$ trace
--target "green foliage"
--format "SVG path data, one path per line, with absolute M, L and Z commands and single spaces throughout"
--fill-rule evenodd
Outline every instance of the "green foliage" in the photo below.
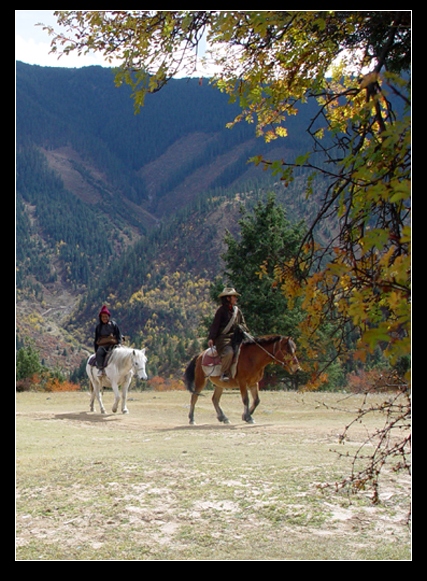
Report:
M 287 335 L 295 335 L 299 316 L 295 311 L 291 312 L 288 308 L 287 301 L 275 282 L 275 268 L 277 264 L 293 257 L 298 248 L 304 233 L 303 223 L 293 225 L 287 220 L 285 208 L 277 204 L 274 194 L 269 194 L 266 203 L 258 202 L 250 214 L 242 205 L 241 211 L 242 217 L 239 221 L 240 231 L 236 238 L 227 232 L 224 239 L 228 249 L 223 256 L 226 266 L 224 275 L 242 294 L 240 302 L 252 333 L 257 334 L 279 333 Z
M 306 347 L 319 345 L 325 317 L 335 325 L 335 345 L 338 350 L 346 346 L 345 337 L 347 323 L 351 323 L 360 333 L 356 355 L 363 359 L 380 344 L 392 363 L 410 351 L 410 96 L 410 84 L 402 73 L 410 70 L 410 12 L 354 12 L 308 12 L 253 14 L 234 13 L 216 39 L 224 38 L 227 30 L 228 46 L 217 81 L 223 90 L 235 96 L 238 79 L 243 79 L 238 88 L 240 102 L 247 109 L 235 120 L 256 119 L 258 132 L 264 134 L 267 141 L 284 135 L 283 126 L 288 116 L 297 113 L 296 102 L 316 97 L 323 109 L 308 129 L 313 136 L 315 149 L 322 152 L 329 166 L 314 164 L 311 157 L 305 156 L 281 165 L 314 168 L 331 178 L 314 225 L 336 213 L 336 236 L 320 246 L 311 227 L 303 241 L 296 259 L 285 262 L 285 266 L 277 271 L 277 280 L 286 296 L 303 298 L 302 306 L 308 314 L 299 326 Z M 238 66 L 229 58 L 238 45 L 242 51 Z M 339 64 L 331 65 L 345 47 L 350 51 L 348 57 L 343 55 Z M 256 18 L 263 19 L 264 27 L 257 26 Z M 269 164 L 279 174 L 277 161 Z M 289 179 L 290 174 L 286 168 L 282 178 Z
M 196 79 L 174 80 L 155 98 L 149 97 L 139 115 L 135 116 L 129 99 L 130 91 L 125 85 L 119 89 L 114 86 L 112 70 L 99 67 L 89 67 L 81 69 L 66 69 L 46 67 L 36 67 L 17 62 L 17 115 L 16 130 L 18 146 L 23 148 L 33 144 L 51 149 L 71 147 L 78 152 L 82 160 L 89 162 L 103 173 L 113 189 L 137 204 L 148 203 L 148 193 L 146 181 L 140 175 L 141 168 L 160 157 L 175 142 L 194 132 L 206 134 L 206 143 L 181 166 L 178 176 L 174 176 L 175 184 L 184 180 L 197 162 L 197 167 L 208 164 L 214 156 L 252 137 L 252 129 L 242 125 L 238 131 L 231 132 L 225 128 L 226 123 L 239 112 L 238 104 L 230 107 L 227 97 L 207 83 L 200 85 Z M 103 198 L 103 205 L 113 205 L 111 212 L 121 202 L 117 198 L 111 203 L 111 191 L 107 194 L 101 190 L 97 193 Z M 84 171 L 82 164 L 74 160 L 75 170 Z M 99 190 L 100 184 L 92 181 L 91 187 Z M 91 177 L 86 174 L 82 178 Z
M 307 128 L 313 140 L 313 151 L 303 150 L 268 161 L 263 150 L 253 158 L 289 185 L 300 170 L 308 169 L 324 177 L 321 203 L 295 256 L 288 259 L 278 258 L 271 287 L 280 289 L 291 307 L 302 308 L 307 314 L 299 324 L 300 344 L 314 360 L 323 341 L 325 320 L 333 327 L 333 348 L 338 352 L 349 345 L 348 336 L 356 337 L 355 356 L 362 360 L 380 346 L 391 362 L 396 363 L 410 351 L 410 87 L 411 14 L 407 11 L 127 11 L 56 11 L 59 24 L 67 27 L 67 36 L 53 33 L 52 50 L 67 54 L 71 51 L 97 50 L 121 60 L 122 66 L 116 75 L 116 83 L 131 85 L 136 108 L 150 104 L 146 96 L 165 86 L 175 73 L 197 68 L 197 45 L 205 32 L 218 73 L 213 82 L 242 110 L 237 111 L 234 122 L 247 121 L 254 124 L 256 133 L 270 143 L 290 135 L 293 117 L 313 100 L 318 108 Z M 258 270 L 268 283 L 270 265 L 261 263 Z M 314 181 L 310 181 L 306 197 L 312 197 Z
M 292 166 L 314 168 L 330 177 L 319 212 L 302 244 L 298 257 L 285 263 L 277 278 L 286 296 L 301 297 L 308 315 L 301 330 L 307 344 L 315 338 L 326 316 L 337 321 L 337 347 L 344 344 L 342 337 L 347 322 L 360 329 L 359 356 L 385 343 L 390 360 L 395 361 L 410 351 L 409 330 L 410 239 L 409 224 L 410 196 L 410 145 L 409 82 L 411 38 L 411 11 L 135 11 L 56 11 L 59 24 L 68 27 L 68 37 L 53 32 L 52 50 L 66 53 L 91 49 L 122 61 L 115 81 L 132 85 L 136 108 L 141 107 L 148 92 L 158 92 L 178 71 L 197 67 L 197 46 L 205 31 L 212 59 L 219 70 L 213 82 L 244 110 L 235 117 L 235 123 L 244 120 L 255 124 L 256 132 L 268 142 L 288 136 L 288 118 L 297 114 L 300 104 L 318 98 L 322 109 L 307 128 L 313 136 L 314 151 L 321 151 L 329 167 L 313 163 L 313 158 L 303 154 L 294 159 L 264 161 L 276 173 L 289 182 Z M 329 243 L 320 246 L 314 238 L 313 227 L 332 215 L 336 218 L 335 235 Z M 407 109 L 401 117 L 392 105 L 392 97 Z
M 17 352 L 16 361 L 16 380 L 22 380 L 30 377 L 41 372 L 42 368 L 38 351 L 30 344 L 26 346 L 22 346 Z
M 52 282 L 56 275 L 47 264 L 46 255 L 59 257 L 65 267 L 64 279 L 76 285 L 87 284 L 91 275 L 112 256 L 112 247 L 95 209 L 88 207 L 80 200 L 65 189 L 62 182 L 53 171 L 49 169 L 43 156 L 34 148 L 24 148 L 17 153 L 17 264 L 21 274 L 19 282 L 25 283 L 24 274 L 34 274 L 40 282 Z M 25 204 L 34 206 L 34 216 L 44 237 L 43 243 L 41 237 L 35 238 L 36 229 L 32 227 L 25 209 Z
M 289 389 L 295 389 L 302 385 L 310 388 L 335 389 L 344 386 L 346 370 L 337 356 L 337 351 L 331 339 L 335 329 L 326 320 L 319 330 L 320 340 L 308 350 L 304 342 L 300 342 L 300 328 L 307 315 L 307 310 L 302 308 L 302 301 L 296 300 L 289 301 L 277 280 L 278 265 L 294 259 L 297 254 L 306 231 L 305 222 L 291 223 L 287 218 L 285 208 L 278 203 L 274 194 L 270 192 L 265 200 L 257 202 L 251 212 L 241 206 L 242 217 L 239 221 L 240 230 L 236 236 L 226 233 L 225 238 L 227 249 L 223 256 L 225 267 L 222 276 L 218 277 L 211 286 L 211 299 L 216 300 L 225 283 L 236 287 L 241 294 L 239 303 L 243 311 L 251 333 L 257 335 L 276 333 L 292 337 L 296 340 L 299 359 L 304 370 L 297 376 L 292 376 L 274 365 L 266 369 L 266 384 L 271 388 L 284 385 Z M 204 324 L 209 325 L 211 321 L 206 319 Z

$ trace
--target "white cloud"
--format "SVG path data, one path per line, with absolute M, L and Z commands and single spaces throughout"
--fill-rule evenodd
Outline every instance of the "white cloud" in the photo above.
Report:
M 47 32 L 40 26 L 36 25 L 40 23 L 54 27 L 58 24 L 53 14 L 54 10 L 15 10 L 15 59 L 28 64 L 34 64 L 42 66 L 65 67 L 79 67 L 95 65 L 109 66 L 100 54 L 91 53 L 87 55 L 78 56 L 77 54 L 71 53 L 60 58 L 54 54 L 50 54 L 50 38 Z
M 101 55 L 91 54 L 81 56 L 71 53 L 58 58 L 56 54 L 49 54 L 50 50 L 50 42 L 43 42 L 37 41 L 33 38 L 24 39 L 21 35 L 17 35 L 15 39 L 15 56 L 17 60 L 30 64 L 43 66 L 64 67 L 71 68 L 95 65 L 108 66 L 104 61 Z
M 85 66 L 97 65 L 109 67 L 120 64 L 116 62 L 111 64 L 105 61 L 101 54 L 93 52 L 80 56 L 72 52 L 59 58 L 56 54 L 50 54 L 50 46 L 51 38 L 42 26 L 36 26 L 41 23 L 47 26 L 51 26 L 58 32 L 63 32 L 63 28 L 59 27 L 53 10 L 15 10 L 15 59 L 28 64 L 43 66 L 78 68 Z M 206 43 L 204 38 L 199 49 L 199 54 L 197 70 L 192 73 L 193 76 L 211 76 L 213 72 L 212 65 L 203 64 L 201 56 L 205 53 Z M 178 77 L 187 76 L 188 72 L 182 72 Z

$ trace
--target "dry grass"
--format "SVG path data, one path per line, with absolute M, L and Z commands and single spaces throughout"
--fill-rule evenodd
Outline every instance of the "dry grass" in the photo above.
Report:
M 224 393 L 222 406 L 233 424 L 218 425 L 208 391 L 196 407 L 196 426 L 187 425 L 189 394 L 182 392 L 130 392 L 129 416 L 88 412 L 89 397 L 87 393 L 17 393 L 16 448 L 16 560 L 411 560 L 410 534 L 406 522 L 409 481 L 402 475 L 386 475 L 380 496 L 381 504 L 372 507 L 366 494 L 353 497 L 317 488 L 317 483 L 340 479 L 349 468 L 349 462 L 332 451 L 339 448 L 338 437 L 361 401 L 361 396 L 352 396 L 337 405 L 342 411 L 333 410 L 321 404 L 334 404 L 344 397 L 340 394 L 261 392 L 261 403 L 255 415 L 256 425 L 247 425 L 240 420 L 242 409 L 239 393 Z M 358 425 L 344 445 L 351 452 L 381 418 L 371 417 L 369 425 Z M 112 393 L 106 392 L 104 401 L 111 410 Z

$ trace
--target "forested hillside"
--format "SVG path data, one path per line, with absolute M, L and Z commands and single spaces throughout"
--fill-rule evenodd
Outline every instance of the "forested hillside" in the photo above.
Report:
M 192 351 L 199 348 L 198 339 L 206 330 L 199 328 L 204 317 L 211 317 L 214 307 L 208 291 L 215 277 L 222 274 L 221 254 L 225 250 L 223 239 L 226 228 L 237 234 L 240 205 L 252 207 L 258 199 L 265 199 L 268 191 L 274 189 L 278 202 L 285 205 L 289 218 L 296 220 L 314 211 L 315 197 L 307 204 L 304 194 L 306 176 L 302 175 L 287 187 L 247 161 L 252 155 L 270 153 L 272 158 L 294 158 L 308 147 L 303 131 L 310 109 L 290 122 L 294 138 L 287 141 L 286 148 L 276 149 L 254 138 L 253 128 L 245 123 L 228 130 L 225 125 L 238 113 L 237 105 L 230 105 L 225 95 L 210 87 L 207 80 L 185 79 L 172 81 L 162 92 L 148 97 L 144 108 L 135 116 L 127 87 L 114 87 L 112 70 L 96 67 L 77 69 L 46 68 L 17 63 L 16 77 L 17 193 L 16 200 L 17 236 L 18 338 L 32 337 L 46 362 L 72 370 L 83 356 L 82 348 L 91 348 L 93 327 L 101 303 L 109 304 L 129 341 L 150 347 L 151 373 L 179 373 Z

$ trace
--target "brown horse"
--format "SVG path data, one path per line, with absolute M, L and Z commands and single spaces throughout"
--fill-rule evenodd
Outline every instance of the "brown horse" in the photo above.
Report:
M 205 375 L 202 366 L 202 354 L 196 355 L 186 368 L 184 379 L 187 389 L 192 393 L 189 416 L 189 423 L 194 424 L 194 411 L 197 400 L 200 393 L 206 385 L 208 379 L 216 386 L 212 399 L 219 421 L 228 425 L 229 421 L 218 404 L 224 388 L 240 388 L 244 409 L 242 419 L 249 423 L 254 423 L 252 415 L 260 401 L 258 393 L 259 382 L 263 376 L 265 367 L 270 363 L 277 363 L 283 365 L 291 375 L 301 369 L 296 354 L 296 347 L 294 341 L 289 337 L 284 337 L 276 335 L 269 335 L 255 338 L 251 341 L 244 341 L 241 347 L 235 378 L 225 382 L 221 381 L 219 376 Z M 249 389 L 253 398 L 252 407 L 249 409 Z

